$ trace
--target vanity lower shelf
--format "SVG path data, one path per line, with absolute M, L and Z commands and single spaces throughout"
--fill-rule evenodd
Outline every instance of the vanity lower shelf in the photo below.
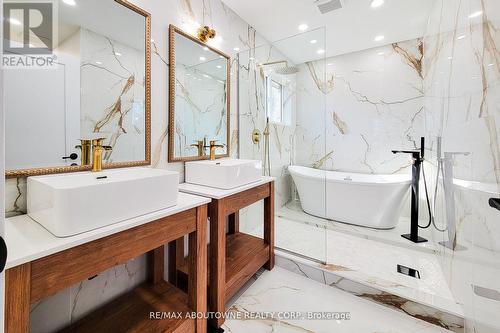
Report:
M 189 296 L 166 281 L 161 281 L 156 284 L 147 283 L 142 285 L 102 307 L 96 310 L 69 327 L 61 331 L 65 333 L 86 332 L 98 333 L 121 332 L 167 332 L 195 332 L 195 320 L 190 318 L 186 318 L 185 313 L 192 313 L 194 310 L 188 307 L 188 297 Z M 150 313 L 157 313 L 155 312 L 170 313 L 176 313 L 181 312 L 184 318 L 169 318 L 159 317 L 154 319 L 150 319 Z
M 226 240 L 226 280 L 225 299 L 229 300 L 269 259 L 269 245 L 265 243 L 263 239 L 242 233 L 228 234 Z M 178 283 L 183 289 L 187 286 L 188 268 L 188 262 L 186 258 L 178 267 Z M 209 255 L 209 262 L 211 256 Z

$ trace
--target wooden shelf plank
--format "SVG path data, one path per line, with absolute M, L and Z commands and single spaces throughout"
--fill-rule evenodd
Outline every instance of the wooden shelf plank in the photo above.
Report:
M 263 239 L 242 233 L 238 233 L 233 235 L 228 235 L 226 239 L 226 285 L 225 296 L 227 302 L 269 259 L 269 245 L 265 244 Z
M 155 285 L 147 283 L 122 296 L 93 312 L 60 332 L 88 332 L 94 333 L 125 332 L 173 332 L 180 333 L 195 332 L 195 319 L 184 318 L 160 319 L 150 319 L 150 312 L 162 312 L 175 313 L 180 312 L 183 314 L 193 312 L 187 305 L 188 299 L 187 295 L 167 282 L 161 281 Z
M 237 233 L 226 235 L 226 287 L 225 294 L 226 300 L 229 300 L 269 259 L 269 245 L 265 244 L 264 240 L 244 233 Z M 184 260 L 178 268 L 178 281 L 183 288 L 187 287 L 185 282 L 188 275 L 188 271 L 187 260 Z

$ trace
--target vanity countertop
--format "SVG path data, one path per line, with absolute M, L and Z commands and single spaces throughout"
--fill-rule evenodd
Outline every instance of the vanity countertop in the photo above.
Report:
M 273 181 L 276 179 L 273 177 L 263 176 L 259 181 L 251 183 L 228 190 L 194 184 L 186 183 L 179 184 L 179 191 L 182 192 L 201 196 L 214 199 L 221 199 L 232 195 Z
M 69 237 L 61 238 L 56 237 L 27 215 L 16 216 L 5 220 L 5 238 L 8 249 L 8 254 L 6 268 L 7 269 L 83 244 L 126 230 L 193 208 L 209 203 L 211 199 L 201 196 L 197 196 L 184 193 L 179 193 L 177 205 L 166 209 L 154 212 L 137 217 L 77 235 Z

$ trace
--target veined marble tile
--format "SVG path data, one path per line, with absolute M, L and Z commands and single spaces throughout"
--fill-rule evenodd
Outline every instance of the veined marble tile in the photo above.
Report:
M 359 297 L 373 301 L 399 311 L 408 315 L 451 330 L 455 332 L 464 332 L 464 321 L 462 317 L 449 313 L 445 310 L 439 310 L 427 305 L 424 305 L 409 299 L 378 289 L 376 285 L 371 286 L 367 283 L 360 283 L 343 276 L 337 274 L 337 272 L 349 270 L 339 266 L 335 267 L 335 274 L 324 267 L 319 267 L 316 263 L 287 254 L 278 252 L 276 264 L 288 270 L 329 286 L 339 289 Z M 333 269 L 333 265 L 328 266 Z
M 234 315 L 240 315 L 243 319 L 235 319 L 227 320 L 223 327 L 229 332 L 319 332 L 355 332 L 359 333 L 370 332 L 451 332 L 427 322 L 410 317 L 400 312 L 385 307 L 355 296 L 338 289 L 330 287 L 312 280 L 276 267 L 273 271 L 263 273 L 259 279 L 249 287 L 241 297 L 230 307 L 229 312 Z M 307 319 L 311 313 L 335 313 L 339 316 L 337 320 L 321 320 Z M 248 317 L 260 313 L 260 318 L 248 319 Z M 295 317 L 287 317 L 286 313 L 293 313 Z
M 458 244 L 465 246 L 467 250 L 457 251 L 441 248 L 438 256 L 447 281 L 455 298 L 464 304 L 467 332 L 496 332 L 500 330 L 500 302 L 473 292 L 476 287 L 489 290 L 491 295 L 500 292 L 500 260 L 499 249 L 500 230 L 498 224 L 500 213 L 488 206 L 487 199 L 500 197 L 500 117 L 500 2 L 492 0 L 466 0 L 462 1 L 438 0 L 433 8 L 424 40 L 424 82 L 426 134 L 432 146 L 431 163 L 431 188 L 437 188 L 435 216 L 437 224 L 443 227 L 455 225 L 457 230 L 454 237 Z M 451 159 L 442 160 L 453 172 L 454 186 L 446 192 L 442 181 L 443 169 L 438 159 L 437 137 L 442 137 L 442 152 L 456 152 Z M 435 241 L 449 241 L 448 233 L 434 232 Z
M 414 148 L 419 138 L 423 133 L 423 109 L 422 74 L 421 67 L 423 55 L 422 39 L 417 39 L 334 57 L 302 65 L 303 69 L 298 74 L 297 134 L 300 141 L 296 146 L 296 164 L 319 168 L 366 173 L 377 173 L 386 174 L 404 172 L 409 165 L 408 159 L 403 156 L 394 156 L 390 149 L 403 147 Z
M 26 203 L 26 197 L 27 189 L 26 178 L 17 178 L 15 179 L 6 179 L 5 184 L 5 213 L 7 218 L 12 217 L 18 215 L 26 214 L 27 210 Z
M 278 248 L 312 258 L 327 265 L 318 265 L 319 269 L 331 272 L 336 275 L 376 289 L 385 292 L 459 316 L 463 313 L 460 302 L 455 299 L 451 292 L 446 279 L 446 275 L 442 272 L 439 259 L 433 251 L 423 251 L 409 247 L 397 246 L 380 239 L 374 240 L 321 227 L 317 227 L 281 218 L 276 218 L 276 236 L 275 243 Z M 396 269 L 398 264 L 417 269 L 420 273 L 422 279 L 416 279 L 397 273 Z M 242 225 L 242 231 L 261 237 L 262 233 L 262 226 L 250 231 L 246 229 L 247 225 Z

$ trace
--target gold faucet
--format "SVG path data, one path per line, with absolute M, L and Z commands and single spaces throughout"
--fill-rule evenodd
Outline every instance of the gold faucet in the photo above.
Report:
M 206 145 L 205 140 L 199 140 L 195 142 L 197 143 L 191 145 L 191 147 L 196 147 L 198 150 L 198 156 L 203 157 L 201 156 L 205 156 L 205 147 Z
M 92 144 L 92 140 L 84 139 L 80 139 L 81 143 L 80 145 L 75 146 L 75 148 L 80 149 L 81 149 L 81 165 L 84 166 L 89 165 L 91 164 Z
M 216 144 L 216 140 L 211 140 L 210 143 L 210 147 L 209 145 L 210 151 L 210 160 L 215 160 L 215 150 L 218 148 L 223 148 L 226 146 L 222 145 L 218 145 Z
M 102 156 L 104 151 L 108 151 L 112 150 L 112 146 L 105 146 L 102 144 L 104 139 L 106 138 L 98 138 L 100 139 L 96 139 L 92 140 L 92 153 L 93 157 L 92 172 L 97 172 L 102 171 Z

